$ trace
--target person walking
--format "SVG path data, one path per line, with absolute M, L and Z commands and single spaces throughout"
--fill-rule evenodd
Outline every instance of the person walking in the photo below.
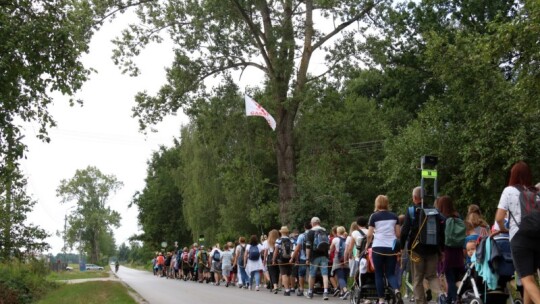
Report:
M 349 261 L 345 259 L 346 242 L 347 238 L 345 236 L 346 229 L 342 226 L 338 226 L 336 230 L 337 235 L 332 241 L 330 247 L 330 256 L 333 252 L 334 260 L 332 265 L 332 271 L 337 279 L 338 285 L 338 289 L 340 293 L 340 298 L 344 300 L 348 299 L 349 293 L 347 289 L 347 280 L 349 273 Z
M 535 274 L 540 268 L 540 250 L 538 233 L 532 235 L 527 233 L 523 226 L 525 217 L 538 225 L 539 208 L 540 208 L 537 195 L 538 189 L 535 189 L 532 182 L 532 174 L 528 165 L 522 161 L 518 161 L 511 169 L 508 185 L 502 192 L 495 217 L 500 233 L 508 233 L 509 231 L 512 255 L 515 267 L 524 289 L 524 303 L 540 303 L 540 290 L 535 279 Z M 509 214 L 509 224 L 510 230 L 506 228 L 504 222 L 507 211 Z
M 442 244 L 432 245 L 423 244 L 418 242 L 418 237 L 420 233 L 420 226 L 419 217 L 422 206 L 422 187 L 415 187 L 412 192 L 412 196 L 413 206 L 409 207 L 405 217 L 404 224 L 401 230 L 400 240 L 400 244 L 403 249 L 409 250 L 409 257 L 412 262 L 413 286 L 414 297 L 417 304 L 427 304 L 426 294 L 423 283 L 425 278 L 427 280 L 430 288 L 429 291 L 438 294 L 442 294 L 439 279 L 437 275 L 437 269 L 440 253 L 441 255 Z
M 244 258 L 246 250 L 246 239 L 243 237 L 239 237 L 238 244 L 235 249 L 235 258 L 234 263 L 237 267 L 238 277 L 238 288 L 243 288 L 241 287 L 247 288 L 249 280 L 249 276 L 247 274 L 245 266 L 246 266 Z
M 383 304 L 385 300 L 385 287 L 384 278 L 386 277 L 388 283 L 393 290 L 398 304 L 403 303 L 400 292 L 395 271 L 397 260 L 397 253 L 399 250 L 398 239 L 400 231 L 397 214 L 389 211 L 389 200 L 387 196 L 383 195 L 379 195 L 375 200 L 375 206 L 374 211 L 369 220 L 369 228 L 367 236 L 368 244 L 372 244 L 372 256 L 375 272 L 375 283 L 379 300 L 379 304 Z
M 221 259 L 222 252 L 220 248 L 220 244 L 218 243 L 217 242 L 210 253 L 211 261 L 210 272 L 213 273 L 214 277 L 214 285 L 218 286 L 220 285 L 222 268 Z
M 261 252 L 263 251 L 262 245 L 258 243 L 258 239 L 256 235 L 251 235 L 249 243 L 246 247 L 244 258 L 244 265 L 246 265 L 246 272 L 249 276 L 249 280 L 247 285 L 253 290 L 253 284 L 248 283 L 254 281 L 256 291 L 260 291 L 260 273 L 264 268 L 264 266 L 261 258 L 262 256 Z
M 222 275 L 225 280 L 225 287 L 229 287 L 231 283 L 231 276 L 230 276 L 233 266 L 232 267 L 233 259 L 233 250 L 229 248 L 229 244 L 225 244 L 220 259 L 220 261 L 222 269 Z
M 463 239 L 463 243 L 453 247 L 445 244 L 443 255 L 442 272 L 445 276 L 447 285 L 447 294 L 446 303 L 449 304 L 454 303 L 457 299 L 457 291 L 456 282 L 464 273 L 465 267 L 463 255 L 463 247 L 465 244 L 465 229 L 463 229 L 463 233 L 461 236 Z M 454 219 L 454 221 L 461 221 L 459 215 L 454 206 L 453 201 L 449 196 L 443 196 L 438 199 L 438 206 L 442 216 L 446 217 L 445 224 L 446 226 L 450 219 Z
M 278 294 L 278 285 L 280 270 L 278 263 L 275 261 L 274 256 L 276 241 L 280 235 L 278 230 L 274 229 L 268 233 L 268 239 L 264 241 L 262 246 L 263 250 L 263 254 L 264 258 L 263 263 L 265 263 L 268 274 L 269 279 L 269 288 L 274 294 Z
M 310 231 L 312 227 L 309 221 L 304 224 L 304 229 L 305 229 L 304 233 L 300 234 L 297 240 L 295 249 L 292 256 L 292 260 L 297 264 L 298 268 L 298 285 L 297 296 L 304 296 L 304 288 L 306 280 L 307 272 L 308 269 L 306 265 L 306 247 L 305 245 L 308 232 Z
M 273 255 L 273 264 L 279 264 L 279 273 L 281 276 L 282 284 L 285 289 L 284 296 L 290 296 L 291 285 L 290 277 L 292 273 L 292 259 L 293 245 L 292 241 L 289 237 L 289 230 L 287 226 L 282 226 L 279 232 L 281 235 L 281 237 L 275 241 L 275 247 Z
M 328 262 L 329 238 L 325 228 L 320 225 L 321 223 L 319 217 L 312 217 L 311 222 L 312 228 L 307 235 L 306 248 L 306 264 L 309 265 L 309 288 L 306 297 L 310 299 L 313 298 L 313 290 L 315 283 L 315 278 L 319 268 L 323 281 L 323 300 L 328 300 L 328 289 L 329 285 L 328 270 Z

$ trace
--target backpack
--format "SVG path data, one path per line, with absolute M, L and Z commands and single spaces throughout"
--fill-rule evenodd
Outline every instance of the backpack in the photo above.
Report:
M 258 248 L 259 247 L 255 245 L 251 245 L 249 250 L 248 257 L 248 259 L 254 261 L 258 261 L 260 258 L 260 252 Z
M 419 216 L 416 225 L 410 225 L 417 228 L 412 230 L 410 236 L 412 242 L 410 242 L 412 249 L 418 244 L 421 244 L 427 246 L 438 246 L 443 243 L 442 236 L 442 222 L 441 217 L 437 209 L 433 208 L 416 208 L 412 206 L 408 208 L 408 212 L 413 224 L 415 223 L 417 209 L 418 210 Z
M 465 242 L 466 234 L 466 228 L 465 224 L 463 220 L 459 218 L 450 217 L 445 220 L 445 241 L 444 243 L 446 247 L 462 248 Z
M 188 260 L 190 264 L 193 264 L 195 260 L 196 254 L 197 253 L 196 250 L 193 249 L 189 252 L 188 256 Z
M 534 188 L 520 188 L 516 187 L 520 192 L 519 201 L 520 199 L 521 217 L 521 221 L 522 222 L 518 223 L 510 211 L 509 213 L 519 228 L 518 233 L 529 238 L 536 239 L 540 238 L 540 195 L 538 191 Z
M 339 247 L 337 253 L 338 251 L 338 258 L 340 262 L 342 262 L 344 261 L 345 243 L 346 242 L 345 238 L 339 237 L 338 236 L 339 240 Z
M 202 250 L 204 251 L 201 251 L 201 261 L 198 262 L 201 264 L 202 264 L 206 265 L 208 261 L 207 253 L 206 250 Z
M 245 246 L 240 245 L 241 248 L 240 253 L 238 257 L 238 259 L 237 264 L 242 267 L 244 266 L 244 258 L 246 246 L 244 245 Z
M 314 236 L 313 247 L 314 251 L 321 253 L 328 253 L 329 245 L 329 238 L 328 233 L 324 230 L 322 229 L 318 229 L 314 231 Z
M 280 258 L 282 261 L 284 260 L 288 261 L 291 257 L 292 247 L 293 246 L 292 243 L 291 239 L 287 238 L 281 238 L 281 242 L 279 250 L 279 254 Z
M 361 228 L 358 230 L 362 237 L 359 244 L 356 245 L 357 255 L 361 253 L 366 249 L 367 241 L 367 237 L 365 233 L 363 232 Z
M 219 262 L 221 258 L 219 250 L 216 249 L 214 252 L 212 257 L 214 261 Z

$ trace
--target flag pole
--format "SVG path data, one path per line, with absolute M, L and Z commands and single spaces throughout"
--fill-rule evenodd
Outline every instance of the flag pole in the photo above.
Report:
M 247 148 L 248 152 L 249 161 L 251 177 L 252 177 L 252 189 L 250 193 L 250 200 L 252 201 L 254 200 L 255 186 L 255 179 L 253 161 L 252 149 L 248 148 L 253 146 L 253 140 L 249 133 L 249 127 L 247 119 L 247 115 L 244 114 L 245 126 L 246 135 L 248 139 L 249 145 Z M 261 215 L 260 210 L 260 203 L 258 199 L 256 201 L 257 210 L 258 214 L 259 228 L 261 232 L 261 236 L 264 235 L 264 231 L 262 225 Z M 244 99 L 247 93 L 245 91 L 244 95 Z

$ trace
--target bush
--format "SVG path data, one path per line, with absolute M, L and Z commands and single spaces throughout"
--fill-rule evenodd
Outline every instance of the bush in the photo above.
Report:
M 33 259 L 26 263 L 21 262 L 17 260 L 13 260 L 8 263 L 0 263 L 0 304 L 23 303 L 32 303 L 41 297 L 49 290 L 55 286 L 54 283 L 46 281 L 45 276 L 50 272 L 46 264 L 42 261 Z

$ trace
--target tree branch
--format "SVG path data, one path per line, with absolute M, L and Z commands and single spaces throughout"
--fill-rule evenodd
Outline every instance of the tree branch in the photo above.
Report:
M 242 17 L 247 24 L 254 38 L 264 60 L 268 68 L 267 72 L 273 75 L 274 70 L 271 62 L 267 53 L 265 49 L 265 44 L 261 41 L 261 37 L 265 37 L 257 28 L 246 13 L 242 8 L 240 4 L 237 0 L 231 0 Z
M 116 13 L 122 10 L 126 9 L 130 7 L 136 6 L 147 3 L 152 2 L 158 2 L 155 0 L 141 0 L 141 1 L 127 5 L 123 5 L 117 6 L 119 7 L 115 9 L 104 16 L 99 20 L 94 21 L 94 26 L 100 24 L 108 18 L 112 16 Z
M 331 32 L 329 33 L 314 44 L 312 49 L 314 50 L 320 47 L 321 46 L 328 40 L 334 36 L 342 30 L 351 24 L 359 20 L 363 17 L 373 8 L 375 4 L 371 2 L 369 2 L 360 13 L 353 18 L 343 23 L 342 23 Z
M 199 83 L 203 81 L 205 79 L 215 74 L 234 68 L 242 67 L 247 68 L 245 67 L 251 66 L 255 67 L 266 73 L 268 72 L 266 68 L 263 66 L 259 64 L 252 62 L 239 62 L 235 63 L 232 63 L 228 65 L 215 69 L 211 70 L 207 73 L 201 76 L 196 82 Z

